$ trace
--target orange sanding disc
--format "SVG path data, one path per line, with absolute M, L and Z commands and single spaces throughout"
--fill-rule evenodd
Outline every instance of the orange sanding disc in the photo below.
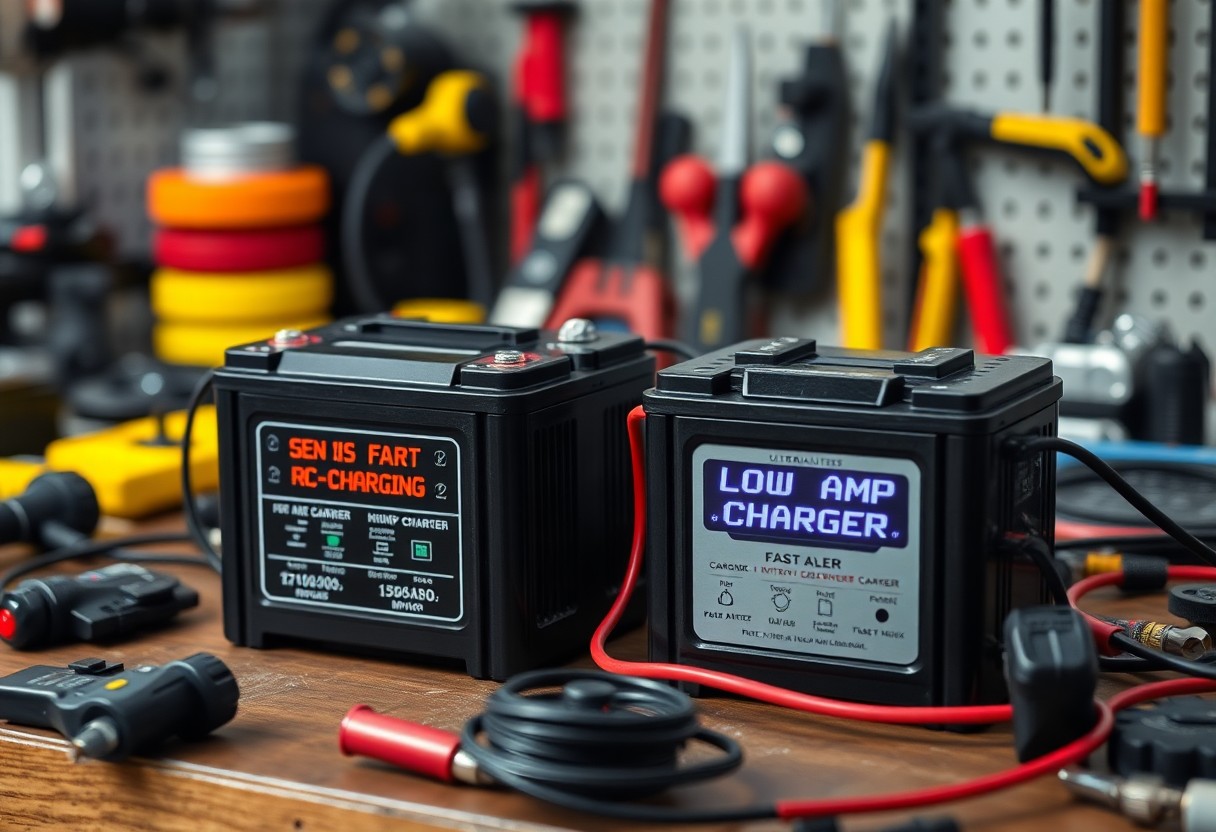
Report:
M 188 176 L 181 168 L 156 171 L 149 179 L 147 191 L 148 213 L 153 221 L 165 227 L 196 229 L 239 229 L 299 225 L 318 221 L 329 208 L 328 179 L 323 169 L 317 166 L 304 166 L 290 170 L 252 174 L 226 179 L 206 179 Z

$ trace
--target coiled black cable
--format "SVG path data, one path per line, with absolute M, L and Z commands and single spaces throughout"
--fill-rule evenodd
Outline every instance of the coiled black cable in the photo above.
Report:
M 693 811 L 624 802 L 657 795 L 666 789 L 724 775 L 742 764 L 742 750 L 732 738 L 699 726 L 692 700 L 677 689 L 658 682 L 588 670 L 557 670 L 526 673 L 512 678 L 488 698 L 485 712 L 465 723 L 460 746 L 486 774 L 503 785 L 566 808 L 630 820 L 669 822 L 729 821 L 775 817 L 775 806 Z M 704 762 L 681 765 L 679 753 L 690 742 L 702 742 L 723 752 Z

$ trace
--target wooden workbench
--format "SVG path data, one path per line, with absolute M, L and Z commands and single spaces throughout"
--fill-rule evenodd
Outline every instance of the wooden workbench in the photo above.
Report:
M 81 645 L 35 653 L 19 653 L 0 647 L 0 676 L 32 664 L 61 664 L 93 654 L 132 665 L 159 664 L 207 650 L 229 664 L 242 688 L 238 716 L 204 742 L 171 744 L 157 759 L 139 759 L 120 764 L 68 761 L 66 742 L 52 733 L 15 726 L 0 726 L 0 829 L 267 830 L 618 830 L 629 825 L 560 810 L 509 792 L 434 783 L 371 761 L 342 757 L 337 748 L 338 721 L 353 704 L 362 703 L 398 716 L 453 730 L 478 711 L 495 684 L 471 679 L 457 671 L 297 649 L 256 650 L 232 647 L 222 636 L 219 578 L 201 568 L 167 567 L 201 592 L 203 602 L 170 628 L 112 648 Z M 711 697 L 698 703 L 704 724 L 735 737 L 746 751 L 744 768 L 729 777 L 680 791 L 671 801 L 691 807 L 734 806 L 777 798 L 857 794 L 945 784 L 1006 767 L 1014 761 L 1008 725 L 970 736 L 911 728 L 864 725 L 794 713 L 747 701 Z M 956 815 L 968 830 L 1116 830 L 1136 828 L 1114 815 L 1073 802 L 1062 787 L 1049 778 L 999 794 L 927 812 Z M 1103 602 L 1096 594 L 1095 605 L 1145 613 L 1164 606 L 1159 598 Z M 614 643 L 614 654 L 642 658 L 644 640 L 635 632 Z M 848 830 L 884 828 L 899 818 L 887 815 L 847 821 Z M 20 549 L 0 549 L 0 569 L 24 556 Z M 746 827 L 758 830 L 789 828 L 775 821 Z M 695 828 L 721 830 L 739 828 L 726 825 Z

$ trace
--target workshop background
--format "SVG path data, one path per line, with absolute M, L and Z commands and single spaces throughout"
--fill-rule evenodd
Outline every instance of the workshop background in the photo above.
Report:
M 930 163 L 913 172 L 913 152 L 926 153 L 927 139 L 908 130 L 911 96 L 992 112 L 1041 112 L 1042 4 L 1033 2 L 852 0 L 838 4 L 813 0 L 674 0 L 666 43 L 665 107 L 692 120 L 692 149 L 714 162 L 720 143 L 732 30 L 745 23 L 752 43 L 751 138 L 753 159 L 770 158 L 781 115 L 780 83 L 799 79 L 806 45 L 837 41 L 847 70 L 848 140 L 837 151 L 847 162 L 836 209 L 848 204 L 857 188 L 861 147 L 872 110 L 888 21 L 896 23 L 898 114 L 880 238 L 884 347 L 905 346 L 919 266 L 918 229 L 927 223 L 938 188 Z M 319 28 L 329 4 L 315 0 L 272 3 L 252 15 L 217 19 L 213 27 L 217 95 L 201 103 L 187 93 L 191 57 L 184 33 L 135 32 L 113 47 L 68 51 L 47 63 L 44 102 L 46 152 L 62 206 L 80 206 L 116 235 L 121 260 L 146 264 L 153 226 L 146 210 L 145 185 L 150 172 L 179 163 L 182 128 L 271 119 L 301 125 L 304 71 L 316 59 Z M 1015 342 L 1028 350 L 1062 340 L 1095 240 L 1095 209 L 1078 193 L 1093 190 L 1075 163 L 1063 157 L 970 140 L 957 146 L 995 240 Z M 1142 152 L 1135 132 L 1138 3 L 1126 3 L 1121 86 L 1125 92 L 1120 138 L 1131 160 L 1124 201 L 1095 331 L 1105 329 L 1119 313 L 1139 314 L 1150 329 L 1165 324 L 1184 349 L 1210 332 L 1209 261 L 1213 254 L 1200 209 L 1166 209 L 1155 222 L 1138 222 L 1133 195 Z M 568 126 L 560 157 L 544 171 L 548 182 L 569 176 L 588 183 L 613 218 L 625 208 L 647 10 L 642 0 L 586 0 L 567 24 Z M 419 0 L 407 5 L 413 21 L 440 34 L 463 64 L 491 73 L 501 111 L 492 176 L 501 187 L 486 187 L 495 276 L 507 275 L 508 183 L 514 150 L 510 78 L 524 23 L 505 0 Z M 1195 0 L 1169 3 L 1168 126 L 1158 151 L 1162 193 L 1183 192 L 1199 205 L 1216 186 L 1216 164 L 1208 150 L 1211 3 Z M 1112 3 L 1079 1 L 1055 3 L 1051 113 L 1099 119 L 1101 18 Z M 774 296 L 768 332 L 815 335 L 822 343 L 840 343 L 834 274 L 815 272 Z M 0 217 L 22 205 L 21 171 L 39 155 L 38 124 L 0 117 Z M 111 321 L 117 354 L 144 348 L 150 320 L 137 290 L 113 293 Z M 0 77 L 0 112 L 28 112 L 32 94 L 21 78 L 30 68 L 11 61 Z M 672 227 L 670 260 L 680 298 L 687 304 L 698 290 L 693 268 L 680 257 L 679 236 Z M 22 303 L 5 323 L 19 336 L 34 337 L 47 323 L 45 306 Z M 409 261 L 399 261 L 401 297 L 430 294 L 434 285 L 412 286 Z M 138 82 L 149 66 L 167 73 L 168 83 L 151 92 Z M 954 342 L 971 343 L 962 293 Z M 810 194 L 820 212 L 832 200 Z

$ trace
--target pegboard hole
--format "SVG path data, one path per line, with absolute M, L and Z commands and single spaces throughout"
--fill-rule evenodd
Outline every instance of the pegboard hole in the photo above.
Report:
M 1169 259 L 1169 254 L 1168 250 L 1162 247 L 1154 249 L 1151 256 L 1153 265 L 1158 268 L 1162 268 L 1168 265 Z
M 1206 261 L 1206 255 L 1201 251 L 1197 250 L 1192 252 L 1189 258 L 1190 267 L 1196 270 L 1201 270 L 1205 267 Z
M 1168 295 L 1164 290 L 1158 289 L 1152 292 L 1150 296 L 1150 301 L 1153 306 L 1160 309 L 1166 307 L 1168 300 Z
M 1040 260 L 1046 260 L 1050 258 L 1051 254 L 1051 248 L 1049 244 L 1045 242 L 1041 242 L 1036 245 L 1035 251 L 1036 257 Z
M 1193 311 L 1197 312 L 1203 309 L 1204 305 L 1204 295 L 1200 292 L 1196 291 L 1191 293 L 1188 297 L 1188 307 Z

